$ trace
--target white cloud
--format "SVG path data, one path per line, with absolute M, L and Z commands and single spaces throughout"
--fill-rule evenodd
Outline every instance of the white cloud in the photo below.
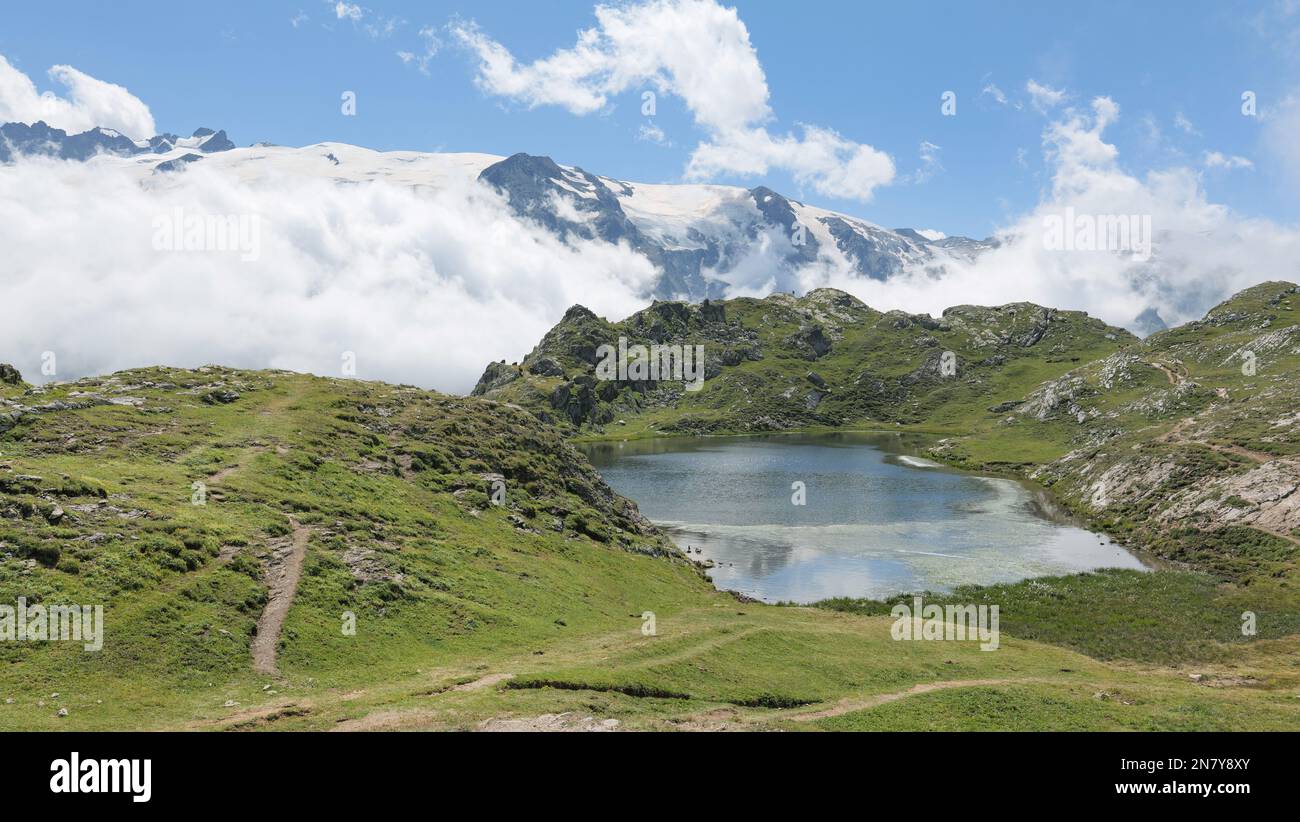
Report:
M 385 39 L 393 35 L 407 21 L 395 16 L 384 17 L 380 14 L 375 14 L 372 9 L 340 0 L 333 3 L 333 11 L 336 19 L 350 21 L 354 27 L 365 33 L 374 40 Z M 325 0 L 327 7 L 331 0 Z M 300 15 L 305 19 L 305 15 Z
M 1226 155 L 1217 151 L 1207 151 L 1204 156 L 1204 164 L 1206 168 L 1231 170 L 1236 169 L 1252 169 L 1254 165 L 1252 161 L 1244 157 L 1233 155 Z
M 340 1 L 335 3 L 334 9 L 337 19 L 348 19 L 354 22 L 360 21 L 363 16 L 363 9 L 358 5 Z
M 1176 113 L 1174 120 L 1174 125 L 1179 129 L 1185 133 L 1192 136 L 1200 136 L 1201 133 L 1193 124 L 1181 111 Z
M 875 188 L 890 182 L 896 177 L 894 163 L 888 155 L 871 147 L 848 140 L 832 130 L 810 125 L 801 125 L 802 137 L 770 135 L 765 128 L 740 129 L 717 135 L 712 142 L 702 143 L 693 152 L 685 176 L 692 180 L 706 180 L 725 173 L 754 176 L 767 174 L 771 168 L 787 169 L 801 186 L 809 186 L 823 196 L 868 201 Z
M 653 143 L 660 146 L 671 147 L 672 143 L 668 139 L 663 129 L 654 124 L 641 124 L 638 130 L 637 140 Z
M 1276 49 L 1289 61 L 1294 61 L 1300 50 L 1300 3 L 1295 0 L 1274 0 L 1262 4 L 1251 22 L 1254 29 L 1261 39 Z
M 579 241 L 568 245 L 535 224 L 516 219 L 500 195 L 469 178 L 435 191 L 378 182 L 347 186 L 295 173 L 245 183 L 200 161 L 176 176 L 141 182 L 119 159 L 83 163 L 26 159 L 0 173 L 0 245 L 7 255 L 0 279 L 0 350 L 31 378 L 40 379 L 40 352 L 56 351 L 61 379 L 151 364 L 190 366 L 213 363 L 252 368 L 276 367 L 338 376 L 341 352 L 355 351 L 359 377 L 467 392 L 489 361 L 522 357 L 574 302 L 618 318 L 642 308 L 656 273 L 645 259 L 624 246 Z M 242 262 L 238 252 L 162 252 L 153 250 L 154 218 L 180 207 L 188 215 L 254 215 L 260 218 L 260 254 L 255 262 Z
M 981 92 L 981 96 L 987 96 L 991 98 L 998 104 L 1004 106 L 1008 105 L 1008 99 L 1004 92 L 995 84 L 990 83 L 985 85 Z
M 987 82 L 980 91 L 979 99 L 989 98 L 1000 107 L 1009 107 L 1019 111 L 1023 109 L 1023 103 L 1015 100 L 1011 100 L 1003 90 L 995 83 L 991 82 Z M 985 75 L 984 80 L 987 80 L 990 75 Z
M 897 308 L 935 313 L 959 303 L 993 305 L 1024 300 L 1067 309 L 1083 309 L 1116 325 L 1128 325 L 1147 307 L 1155 307 L 1170 325 L 1201 317 L 1208 308 L 1243 288 L 1271 279 L 1296 281 L 1295 260 L 1300 258 L 1300 227 L 1244 216 L 1210 200 L 1198 168 L 1177 167 L 1136 176 L 1123 169 L 1116 148 L 1104 139 L 1104 131 L 1119 118 L 1119 106 L 1108 97 L 1095 98 L 1089 110 L 1067 109 L 1043 131 L 1043 151 L 1052 176 L 1050 188 L 1036 208 L 1016 218 L 996 232 L 1004 245 L 979 257 L 975 264 L 950 264 L 944 277 L 922 269 L 884 282 L 863 279 L 830 254 L 797 274 L 799 288 L 831 286 L 848 290 L 879 309 Z M 1155 252 L 1148 262 L 1135 261 L 1132 254 L 1100 251 L 1055 251 L 1044 241 L 1045 219 L 1069 207 L 1079 214 L 1150 216 Z
M 506 47 L 490 38 L 473 23 L 453 22 L 451 33 L 479 59 L 477 83 L 486 93 L 512 98 L 532 107 L 556 105 L 580 116 L 603 110 L 614 95 L 645 85 L 682 99 L 707 138 L 692 154 L 685 176 L 700 180 L 721 174 L 760 175 L 774 168 L 787 170 L 801 183 L 826 196 L 869 200 L 875 188 L 892 182 L 896 173 L 890 156 L 872 147 L 852 141 L 824 126 L 800 125 L 801 134 L 771 134 L 764 125 L 773 119 L 767 82 L 746 27 L 735 11 L 710 0 L 649 0 L 638 4 L 595 7 L 596 27 L 579 32 L 576 44 L 528 64 L 520 64 Z
M 1031 104 L 1038 110 L 1045 113 L 1059 105 L 1064 101 L 1066 96 L 1065 92 L 1037 82 L 1030 78 L 1026 85 L 1026 90 L 1030 96 Z
M 430 26 L 424 26 L 417 32 L 423 44 L 420 53 L 402 50 L 396 53 L 403 63 L 409 65 L 414 65 L 422 74 L 429 75 L 429 66 L 433 59 L 439 52 L 442 46 L 442 42 L 434 28 Z
M 336 375 L 342 351 L 356 351 L 361 376 L 466 392 L 490 360 L 516 359 L 531 348 L 572 303 L 581 302 L 601 314 L 618 319 L 641 307 L 657 275 L 645 259 L 623 246 L 576 240 L 570 245 L 512 213 L 498 194 L 466 179 L 436 191 L 377 182 L 345 187 L 298 173 L 242 184 L 201 162 L 179 175 L 140 183 L 121 161 L 106 159 L 85 164 L 26 159 L 0 173 L 0 245 L 7 255 L 0 277 L 0 350 L 36 379 L 41 351 L 57 352 L 63 378 L 155 363 L 191 366 L 212 362 L 245 367 L 277 367 Z M 1176 167 L 1139 176 L 1126 171 L 1104 133 L 1121 115 L 1115 101 L 1099 96 L 1086 109 L 1066 108 L 1044 127 L 1042 148 L 1052 183 L 1037 207 L 1000 228 L 1003 245 L 971 265 L 951 264 L 945 276 L 918 270 L 884 283 L 861 278 L 829 250 L 816 264 L 789 275 L 779 272 L 791 249 L 785 231 L 766 231 L 728 278 L 736 295 L 834 285 L 856 294 L 875 307 L 935 312 L 958 303 L 994 304 L 1025 300 L 1085 311 L 1122 325 L 1150 306 L 1171 323 L 1186 321 L 1237 290 L 1267 279 L 1295 279 L 1294 261 L 1300 257 L 1300 229 L 1240 215 L 1210 200 L 1199 168 Z M 850 176 L 835 178 L 835 167 L 878 160 L 830 130 L 804 125 L 802 139 L 774 137 L 758 126 L 745 133 L 760 150 L 714 142 L 696 153 L 736 151 L 720 165 L 781 163 L 811 184 L 860 195 Z M 179 207 L 196 214 L 247 214 L 261 217 L 261 257 L 242 263 L 238 254 L 157 252 L 152 248 L 153 218 Z M 1155 255 L 1145 264 L 1121 253 L 1052 251 L 1042 241 L 1045 217 L 1068 207 L 1082 214 L 1149 215 L 1155 236 Z M 1280 151 L 1295 159 L 1300 108 L 1289 102 L 1263 124 Z M 0 90 L 8 91 L 17 72 L 0 58 Z
M 1264 145 L 1280 166 L 1287 182 L 1292 186 L 1300 186 L 1300 95 L 1293 94 L 1282 98 L 1280 102 L 1265 109 L 1261 113 Z
M 944 169 L 939 157 L 942 147 L 927 141 L 922 141 L 919 147 L 919 153 L 921 165 L 912 177 L 912 182 L 919 184 L 927 182 Z
M 384 39 L 390 37 L 400 27 L 405 24 L 405 21 L 396 17 L 389 17 L 387 18 L 378 18 L 375 22 L 363 24 L 362 29 L 371 37 L 375 39 Z
M 300 9 L 297 14 L 289 20 L 293 28 L 298 28 L 303 23 L 307 22 L 310 18 Z
M 147 106 L 123 87 L 99 80 L 67 65 L 56 65 L 48 71 L 50 78 L 66 88 L 66 98 L 48 91 L 40 93 L 27 75 L 10 64 L 4 56 L 0 54 L 0 122 L 29 122 L 44 121 L 51 126 L 77 134 L 97 127 L 109 128 L 136 139 L 148 138 L 156 133 L 154 120 Z
M 1140 127 L 1138 131 L 1141 149 L 1150 155 L 1164 155 L 1166 161 L 1177 162 L 1185 162 L 1185 153 L 1171 140 L 1167 137 L 1158 120 L 1154 114 L 1147 112 L 1139 118 Z

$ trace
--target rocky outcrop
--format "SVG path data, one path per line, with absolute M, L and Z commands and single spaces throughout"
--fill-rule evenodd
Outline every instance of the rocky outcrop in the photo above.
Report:
M 490 363 L 471 392 L 471 396 L 481 396 L 501 388 L 509 384 L 521 376 L 518 367 L 509 365 L 503 361 Z
M 191 138 L 184 139 L 174 134 L 161 134 L 138 142 L 112 129 L 94 128 L 84 132 L 70 134 L 62 129 L 53 128 L 41 120 L 31 124 L 12 122 L 0 125 L 0 162 L 6 162 L 20 155 L 52 156 L 67 160 L 84 161 L 103 154 L 125 157 L 152 154 L 167 154 L 182 145 L 194 149 L 199 154 L 189 153 L 179 160 L 162 163 L 155 170 L 175 170 L 205 154 L 231 150 L 236 147 L 225 132 L 204 128 L 197 129 Z
M 900 312 L 880 313 L 844 291 L 824 287 L 801 297 L 779 293 L 762 298 L 695 304 L 660 300 L 620 322 L 610 323 L 581 306 L 573 306 L 515 370 L 493 362 L 476 385 L 475 393 L 528 407 L 541 417 L 578 428 L 598 427 L 611 417 L 622 419 L 650 410 L 694 407 L 680 379 L 609 379 L 595 368 L 601 346 L 703 345 L 705 392 L 691 397 L 709 397 L 710 414 L 694 409 L 689 419 L 668 420 L 664 429 L 692 432 L 780 430 L 811 425 L 841 425 L 852 421 L 913 422 L 926 418 L 930 406 L 963 395 L 990 409 L 1010 399 L 992 393 L 999 384 L 993 375 L 1025 358 L 1053 363 L 1059 374 L 1067 371 L 1075 351 L 1116 348 L 1135 337 L 1077 312 L 1062 312 L 1025 303 L 992 308 L 965 306 L 946 311 L 943 319 Z M 1032 397 L 1032 410 L 1047 419 L 1062 403 L 1058 396 Z M 958 372 L 952 375 L 942 367 L 948 351 L 953 352 Z M 1021 400 L 991 413 L 1019 408 Z M 819 363 L 813 371 L 793 363 Z M 594 386 L 578 378 L 596 377 Z
M 804 358 L 810 360 L 816 360 L 829 354 L 832 349 L 832 343 L 821 325 L 812 325 L 799 328 L 798 332 L 786 338 L 785 343 L 796 350 Z
M 608 407 L 602 406 L 597 393 L 597 383 L 594 377 L 589 375 L 579 375 L 573 381 L 557 386 L 550 396 L 550 405 L 574 425 L 580 425 L 587 422 L 600 426 L 613 420 L 614 414 Z
M 565 375 L 564 368 L 555 360 L 549 357 L 541 357 L 530 364 L 528 368 L 528 372 L 537 376 L 562 377 Z

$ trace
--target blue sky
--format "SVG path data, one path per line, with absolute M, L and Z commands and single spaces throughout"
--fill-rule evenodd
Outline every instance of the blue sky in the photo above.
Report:
M 1120 118 L 1105 132 L 1126 170 L 1137 176 L 1174 165 L 1198 168 L 1210 199 L 1243 214 L 1294 224 L 1300 212 L 1295 183 L 1262 135 L 1263 119 L 1241 116 L 1241 92 L 1256 91 L 1261 112 L 1293 92 L 1300 77 L 1294 55 L 1300 21 L 1294 3 L 1163 2 L 1078 4 L 1065 14 L 1055 5 L 1024 2 L 971 3 L 751 2 L 735 2 L 771 92 L 769 130 L 782 134 L 811 123 L 890 155 L 897 169 L 893 182 L 873 188 L 870 199 L 827 196 L 778 167 L 756 176 L 719 171 L 707 179 L 750 186 L 763 183 L 784 193 L 893 226 L 916 226 L 983 237 L 1039 202 L 1050 183 L 1041 137 L 1051 115 L 1104 94 L 1120 105 Z M 124 87 L 149 105 L 160 129 L 187 134 L 200 124 L 225 129 L 240 146 L 260 139 L 295 146 L 333 139 L 381 149 L 544 154 L 607 176 L 651 182 L 680 181 L 692 151 L 706 136 L 679 96 L 660 95 L 654 121 L 671 146 L 641 140 L 640 85 L 612 95 L 599 111 L 583 114 L 484 91 L 475 84 L 477 60 L 445 29 L 450 21 L 470 22 L 525 63 L 574 46 L 576 31 L 596 25 L 592 2 L 405 2 L 382 0 L 358 4 L 360 20 L 339 17 L 335 3 L 318 0 L 167 5 L 129 0 L 116 3 L 21 4 L 6 8 L 0 53 L 44 90 L 58 90 L 45 72 L 60 63 Z M 1038 112 L 1025 89 L 1029 79 L 1067 95 L 1053 113 Z M 425 54 L 427 26 L 442 44 L 420 72 L 417 59 L 404 62 L 397 53 Z M 1250 161 L 1251 167 L 1206 168 L 1207 151 Z M 338 98 L 344 89 L 357 92 L 357 117 L 342 116 Z M 922 142 L 938 146 L 930 174 L 918 175 Z M 940 95 L 949 89 L 957 95 L 957 116 L 942 116 Z

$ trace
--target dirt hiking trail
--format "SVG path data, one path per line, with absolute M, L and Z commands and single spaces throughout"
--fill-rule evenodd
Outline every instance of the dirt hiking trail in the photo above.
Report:
M 268 601 L 257 622 L 257 632 L 251 644 L 254 669 L 260 674 L 277 675 L 276 651 L 283 624 L 293 600 L 299 580 L 310 534 L 310 530 L 291 517 L 292 537 L 286 553 L 283 549 L 275 551 L 267 571 Z

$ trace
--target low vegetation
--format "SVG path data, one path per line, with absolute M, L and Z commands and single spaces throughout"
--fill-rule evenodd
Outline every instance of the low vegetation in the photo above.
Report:
M 102 604 L 104 648 L 91 652 L 72 642 L 0 642 L 0 729 L 329 729 L 555 727 L 678 729 L 1227 729 L 1300 727 L 1300 613 L 1295 584 L 1296 380 L 1300 359 L 1294 285 L 1264 284 L 1215 309 L 1204 321 L 1141 341 L 1084 315 L 1029 306 L 953 309 L 940 319 L 874 311 L 838 291 L 696 306 L 662 303 L 618 324 L 575 308 L 520 365 L 493 364 L 473 397 L 271 371 L 145 369 L 36 388 L 0 367 L 0 603 Z M 981 652 L 977 643 L 892 641 L 888 602 L 832 601 L 815 608 L 762 606 L 720 592 L 627 501 L 614 494 L 569 442 L 573 439 L 821 428 L 930 431 L 938 437 L 933 454 L 955 465 L 1033 477 L 1076 515 L 1167 562 L 1157 573 L 1111 571 L 934 594 L 934 601 L 998 603 L 1003 637 L 998 652 Z M 680 386 L 602 384 L 590 376 L 589 346 L 631 341 L 703 342 L 711 353 L 704 390 L 686 393 Z M 305 536 L 301 572 L 275 646 L 275 673 L 257 673 L 250 650 L 268 602 Z M 956 353 L 955 378 L 937 371 L 944 351 Z M 1244 612 L 1255 614 L 1255 633 L 1242 633 Z M 1254 354 L 1254 374 L 1242 370 L 1243 352 Z

